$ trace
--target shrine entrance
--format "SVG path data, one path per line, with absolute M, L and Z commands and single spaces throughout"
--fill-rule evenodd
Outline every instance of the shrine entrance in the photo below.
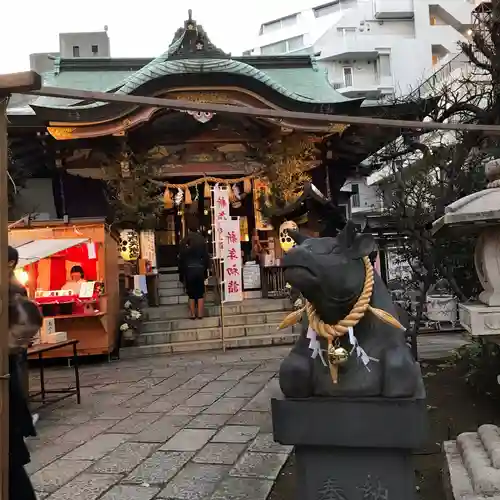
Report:
M 157 261 L 159 268 L 172 268 L 178 266 L 178 261 L 180 245 L 190 230 L 199 230 L 205 237 L 210 254 L 213 253 L 214 243 L 212 205 L 212 191 L 208 199 L 205 192 L 200 194 L 204 186 L 201 182 L 202 189 L 191 189 L 195 194 L 190 192 L 191 202 L 186 205 L 185 189 L 180 190 L 184 196 L 180 202 L 179 189 L 173 189 L 174 206 L 167 211 L 164 219 L 156 232 Z M 252 235 L 255 231 L 255 213 L 253 192 L 246 195 L 240 195 L 240 200 L 232 197 L 226 209 L 230 217 L 240 217 L 241 249 L 244 262 L 256 257 L 252 253 Z M 187 184 L 194 179 L 187 179 Z

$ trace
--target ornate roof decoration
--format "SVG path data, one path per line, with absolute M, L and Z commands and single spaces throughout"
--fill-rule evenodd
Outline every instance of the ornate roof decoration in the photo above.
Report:
M 230 54 L 226 54 L 212 43 L 202 26 L 197 24 L 192 18 L 192 10 L 188 9 L 188 18 L 184 23 L 184 28 L 179 28 L 175 34 L 172 42 L 166 54 L 168 59 L 181 59 L 204 58 L 231 58 Z

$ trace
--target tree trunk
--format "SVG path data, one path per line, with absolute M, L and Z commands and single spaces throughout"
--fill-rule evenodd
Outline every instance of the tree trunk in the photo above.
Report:
M 418 361 L 418 334 L 424 310 L 424 305 L 426 301 L 426 296 L 432 282 L 432 276 L 426 275 L 423 280 L 421 290 L 421 292 L 418 303 L 413 327 L 411 334 L 411 340 L 412 338 L 411 347 L 412 353 L 416 361 Z

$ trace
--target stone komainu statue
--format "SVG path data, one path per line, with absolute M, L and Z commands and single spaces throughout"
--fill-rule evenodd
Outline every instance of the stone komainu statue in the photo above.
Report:
M 286 281 L 299 290 L 306 300 L 306 306 L 287 317 L 281 327 L 303 320 L 303 333 L 280 367 L 280 385 L 285 396 L 291 398 L 304 398 L 318 396 L 374 396 L 399 398 L 412 397 L 421 389 L 422 382 L 419 365 L 415 361 L 405 341 L 404 328 L 398 320 L 398 314 L 388 291 L 379 275 L 375 273 L 368 257 L 376 248 L 374 239 L 369 235 L 356 233 L 354 225 L 349 222 L 336 238 L 306 238 L 297 233 L 291 233 L 298 244 L 285 255 L 283 261 Z

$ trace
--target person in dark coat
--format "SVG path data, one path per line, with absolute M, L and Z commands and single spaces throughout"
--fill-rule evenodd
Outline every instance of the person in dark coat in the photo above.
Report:
M 14 278 L 13 271 L 17 264 L 18 257 L 16 249 L 9 247 L 8 251 L 9 269 L 9 317 L 8 321 L 9 355 L 9 371 L 10 375 L 9 384 L 9 500 L 37 500 L 29 477 L 24 467 L 30 460 L 30 455 L 25 442 L 25 437 L 36 436 L 32 416 L 29 410 L 27 399 L 23 389 L 20 359 L 26 353 L 27 347 L 42 325 L 42 317 L 36 305 L 27 298 L 25 288 Z
M 186 292 L 189 299 L 189 307 L 192 319 L 202 319 L 204 314 L 205 281 L 209 265 L 209 256 L 204 238 L 198 231 L 190 231 L 188 235 L 181 245 L 180 254 L 180 272 L 185 282 Z

